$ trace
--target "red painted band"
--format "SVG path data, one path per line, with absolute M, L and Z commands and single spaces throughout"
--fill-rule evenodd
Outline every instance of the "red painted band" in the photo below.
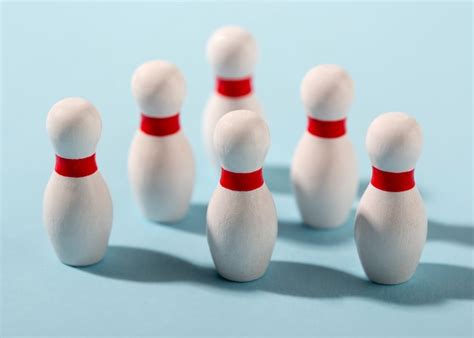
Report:
M 152 117 L 145 115 L 142 112 L 141 117 L 140 129 L 145 133 L 149 135 L 156 136 L 161 136 L 159 137 L 170 135 L 180 131 L 179 112 L 175 115 L 169 117 L 161 118 Z
M 233 98 L 245 96 L 252 92 L 252 78 L 250 77 L 242 79 L 237 80 L 233 79 L 225 79 L 217 77 L 216 80 L 216 91 L 220 94 L 227 97 L 233 97 Z
M 221 168 L 221 174 L 220 183 L 222 187 L 232 190 L 237 191 L 249 191 L 254 190 L 262 186 L 264 183 L 262 168 L 250 173 L 235 173 Z
M 406 172 L 396 173 L 390 172 L 386 172 L 376 168 L 377 167 L 372 167 L 372 175 L 371 184 L 375 187 L 381 190 L 389 192 L 400 192 L 404 191 L 409 190 L 415 186 L 414 169 Z
M 308 116 L 308 124 L 307 129 L 309 133 L 316 136 L 324 138 L 336 138 L 342 136 L 346 134 L 346 118 L 340 120 L 334 121 L 325 121 L 316 119 Z
M 91 175 L 97 171 L 97 167 L 94 153 L 90 156 L 85 158 L 79 159 L 73 159 L 63 158 L 57 155 L 56 156 L 55 171 L 60 175 L 67 177 L 82 177 Z

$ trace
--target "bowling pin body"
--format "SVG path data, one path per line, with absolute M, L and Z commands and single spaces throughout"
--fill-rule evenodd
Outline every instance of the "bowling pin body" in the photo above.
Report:
M 346 132 L 346 114 L 349 109 L 353 96 L 353 84 L 351 79 L 345 71 L 336 65 L 322 65 L 312 69 L 304 78 L 301 88 L 301 96 L 308 115 L 308 127 L 301 138 L 294 154 L 291 169 L 291 179 L 299 210 L 304 223 L 315 228 L 333 228 L 342 225 L 347 219 L 354 200 L 358 185 L 357 164 L 354 148 Z
M 93 105 L 81 98 L 67 98 L 56 103 L 48 114 L 47 129 L 57 154 L 55 170 L 52 174 L 45 190 L 43 208 L 43 221 L 54 249 L 59 259 L 65 264 L 75 266 L 84 266 L 96 263 L 102 259 L 107 247 L 112 225 L 113 214 L 111 197 L 105 182 L 97 168 L 95 160 L 95 149 L 101 133 L 101 122 L 99 114 Z
M 373 121 L 367 133 L 366 144 L 373 167 L 373 172 L 371 182 L 361 198 L 355 220 L 355 238 L 360 259 L 368 278 L 377 283 L 386 284 L 397 284 L 402 283 L 410 279 L 416 270 L 427 236 L 427 218 L 423 201 L 414 181 L 414 167 L 422 149 L 422 132 L 415 119 L 403 113 L 387 113 L 381 115 Z
M 152 61 L 144 64 L 137 69 L 132 80 L 132 91 L 142 111 L 140 127 L 137 131 L 131 145 L 128 164 L 130 182 L 135 196 L 145 216 L 152 220 L 162 222 L 175 222 L 184 218 L 189 208 L 194 183 L 195 171 L 195 166 L 191 147 L 179 124 L 179 113 L 185 94 L 185 84 L 184 79 L 178 69 L 172 64 L 162 61 Z
M 277 216 L 274 202 L 272 196 L 263 179 L 262 167 L 270 142 L 270 138 L 267 126 L 259 114 L 245 110 L 238 110 L 226 114 L 217 124 L 214 139 L 217 153 L 222 162 L 221 177 L 220 182 L 210 200 L 207 212 L 207 237 L 212 257 L 218 273 L 225 278 L 233 281 L 244 282 L 260 278 L 267 270 L 276 240 L 277 232 Z
M 226 26 L 217 30 L 210 38 L 207 47 L 207 55 L 216 75 L 216 83 L 215 90 L 209 98 L 203 114 L 203 138 L 206 150 L 213 163 L 217 166 L 219 161 L 216 157 L 213 141 L 214 130 L 217 123 L 222 116 L 231 111 L 241 109 L 247 109 L 262 114 L 262 108 L 252 88 L 252 75 L 257 58 L 257 47 L 256 42 L 252 35 L 247 31 L 240 27 L 234 26 Z

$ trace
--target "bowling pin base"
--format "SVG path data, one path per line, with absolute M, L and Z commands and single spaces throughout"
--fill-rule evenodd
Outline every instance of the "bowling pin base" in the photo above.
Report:
M 414 273 L 414 272 L 406 276 L 401 276 L 396 278 L 392 278 L 385 276 L 372 276 L 366 273 L 367 276 L 370 281 L 376 284 L 383 285 L 395 285 L 402 284 L 407 282 L 413 277 Z
M 186 216 L 188 209 L 187 209 L 182 212 L 171 215 L 156 214 L 152 214 L 148 212 L 143 211 L 144 214 L 147 219 L 153 222 L 172 225 L 178 223 L 183 220 Z
M 219 275 L 220 276 L 224 279 L 228 281 L 235 282 L 243 283 L 247 282 L 251 282 L 259 279 L 265 275 L 266 269 L 265 270 L 265 271 L 252 275 L 237 275 L 222 273 L 219 271 L 217 271 Z
M 101 256 L 97 258 L 93 258 L 84 260 L 76 260 L 78 261 L 72 260 L 62 260 L 62 259 L 58 257 L 60 261 L 64 264 L 68 266 L 75 267 L 84 267 L 94 265 L 102 261 L 104 257 L 104 255 Z
M 302 221 L 303 223 L 306 227 L 318 230 L 327 230 L 339 228 L 345 224 L 347 220 L 347 216 L 343 221 L 331 224 L 326 222 L 327 223 L 318 223 L 303 219 Z

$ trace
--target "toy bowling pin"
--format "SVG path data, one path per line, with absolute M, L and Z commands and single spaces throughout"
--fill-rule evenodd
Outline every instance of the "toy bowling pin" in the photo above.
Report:
M 411 278 L 417 267 L 427 235 L 427 219 L 422 198 L 415 184 L 414 177 L 414 168 L 422 149 L 422 131 L 415 119 L 404 113 L 385 113 L 376 118 L 371 124 L 368 130 L 366 140 L 366 146 L 372 165 L 372 176 L 371 181 L 360 201 L 355 220 L 355 238 L 360 259 L 368 278 L 377 283 L 386 284 L 395 284 L 402 283 Z
M 346 115 L 351 105 L 354 93 L 353 82 L 348 73 L 337 65 L 320 65 L 309 71 L 304 78 L 301 85 L 301 97 L 308 116 L 308 126 L 302 137 L 295 151 L 291 167 L 291 179 L 298 206 L 304 223 L 315 228 L 332 228 L 337 227 L 345 223 L 349 215 L 357 190 L 358 181 L 356 155 L 351 142 L 346 132 Z
M 229 280 L 242 282 L 254 280 L 262 276 L 265 272 L 269 264 L 277 235 L 277 217 L 273 198 L 263 179 L 262 172 L 263 163 L 270 144 L 270 137 L 268 128 L 265 122 L 258 113 L 246 110 L 235 110 L 223 116 L 216 125 L 214 140 L 217 154 L 222 164 L 220 183 L 212 195 L 207 212 L 207 237 L 211 252 L 216 268 L 220 275 Z
M 163 61 L 150 61 L 140 66 L 135 72 L 132 79 L 132 92 L 142 111 L 140 127 L 137 131 L 131 145 L 128 164 L 130 183 L 138 203 L 146 217 L 152 220 L 160 222 L 176 222 L 184 218 L 189 208 L 194 182 L 195 172 L 195 166 L 191 147 L 186 137 L 180 127 L 179 118 L 179 112 L 185 96 L 185 80 L 177 67 L 170 63 Z
M 43 208 L 43 220 L 50 239 L 57 255 L 64 264 L 75 266 L 86 266 L 100 261 L 104 255 L 107 247 L 112 224 L 113 215 L 111 198 L 106 184 L 97 168 L 95 157 L 95 150 L 101 134 L 101 121 L 99 113 L 92 104 L 81 98 L 66 98 L 55 104 L 48 113 L 47 122 L 47 130 L 56 152 L 56 165 L 45 190 Z

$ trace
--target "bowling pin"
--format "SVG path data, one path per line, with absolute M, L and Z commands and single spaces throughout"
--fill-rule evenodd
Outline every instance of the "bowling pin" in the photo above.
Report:
M 272 196 L 264 181 L 262 174 L 262 168 L 270 143 L 270 137 L 268 128 L 265 122 L 258 113 L 246 110 L 237 110 L 228 113 L 221 118 L 216 126 L 214 137 L 215 148 L 222 165 L 220 182 L 210 200 L 207 212 L 207 238 L 214 263 L 219 274 L 229 280 L 241 282 L 254 280 L 261 277 L 265 272 L 269 264 L 277 235 L 277 218 L 275 206 Z
M 354 88 L 352 79 L 346 71 L 337 65 L 320 65 L 310 70 L 303 79 L 301 86 L 301 96 L 308 118 L 308 125 L 296 148 L 291 167 L 291 179 L 298 207 L 304 223 L 315 228 L 333 228 L 344 224 L 348 218 L 357 189 L 358 181 L 356 155 L 351 142 L 346 132 L 346 115 L 352 102 L 354 94 Z
M 414 177 L 414 168 L 422 149 L 422 131 L 415 119 L 404 113 L 395 112 L 382 114 L 373 121 L 368 130 L 366 138 L 366 146 L 372 165 L 372 179 L 361 199 L 356 213 L 355 226 L 355 238 L 360 259 L 368 278 L 377 283 L 386 284 L 398 284 L 409 280 L 414 273 L 418 264 L 427 235 L 427 219 L 422 198 L 415 184 Z
M 241 109 L 248 109 L 258 113 L 262 113 L 262 109 L 253 91 L 252 84 L 252 75 L 257 58 L 257 47 L 255 39 L 249 32 L 238 26 L 226 26 L 217 30 L 210 38 L 207 45 L 207 57 L 216 75 L 216 81 L 215 92 L 211 94 L 204 112 L 203 121 L 203 137 L 206 150 L 213 164 L 218 166 L 219 162 L 213 148 L 213 139 L 215 127 L 218 121 L 222 116 L 230 111 Z
M 84 266 L 96 263 L 102 259 L 107 247 L 113 219 L 112 203 L 108 188 L 97 168 L 95 157 L 95 149 L 101 133 L 101 121 L 99 113 L 92 104 L 81 98 L 66 98 L 56 103 L 48 113 L 47 122 L 47 130 L 56 153 L 56 159 L 55 170 L 52 174 L 44 192 L 43 211 L 43 221 L 54 249 L 59 259 L 65 264 L 75 266 Z
M 195 166 L 191 147 L 186 137 L 180 127 L 179 114 L 186 92 L 184 77 L 176 66 L 165 61 L 149 61 L 140 66 L 135 72 L 132 79 L 132 92 L 141 110 L 141 122 L 132 142 L 129 154 L 128 167 L 130 183 L 134 194 L 142 211 L 148 219 L 160 222 L 176 222 L 184 218 L 189 208 L 194 182 L 195 172 Z

